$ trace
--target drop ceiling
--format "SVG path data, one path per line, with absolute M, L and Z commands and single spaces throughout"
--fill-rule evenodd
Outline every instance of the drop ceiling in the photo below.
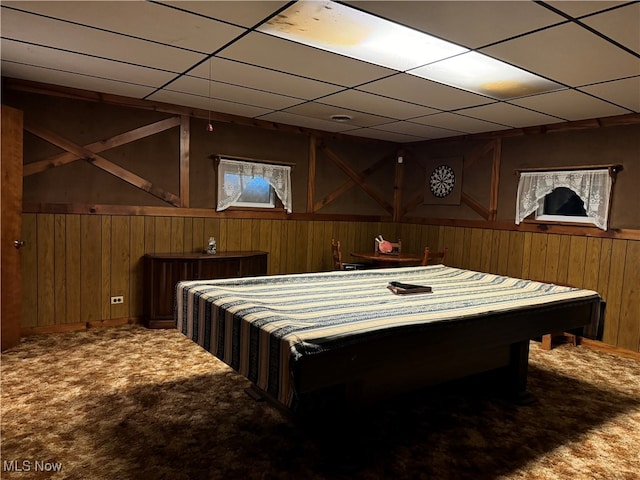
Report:
M 257 31 L 260 26 L 295 2 L 269 1 L 1 1 L 1 76 L 149 100 L 313 129 L 402 143 L 629 114 L 640 112 L 640 1 L 358 1 L 342 3 L 430 34 L 526 70 L 561 85 L 558 91 L 500 101 L 405 73 L 302 45 Z M 338 123 L 330 118 L 335 115 L 346 115 L 352 119 Z

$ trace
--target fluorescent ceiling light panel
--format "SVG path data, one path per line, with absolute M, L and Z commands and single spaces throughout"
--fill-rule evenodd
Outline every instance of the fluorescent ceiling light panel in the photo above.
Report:
M 504 100 L 562 89 L 564 87 L 556 83 L 535 75 L 519 68 L 492 58 L 477 52 L 471 51 L 461 55 L 430 64 L 407 72 L 417 76 L 500 100 Z
M 420 32 L 340 4 L 327 0 L 323 1 L 301 1 L 294 4 L 256 30 L 261 32 L 360 60 L 401 71 L 414 68 L 468 51 L 467 49 Z
M 560 85 L 490 57 L 418 31 L 344 5 L 327 0 L 300 0 L 257 29 L 261 32 L 310 46 L 424 78 L 472 92 L 502 100 L 556 90 L 564 88 Z

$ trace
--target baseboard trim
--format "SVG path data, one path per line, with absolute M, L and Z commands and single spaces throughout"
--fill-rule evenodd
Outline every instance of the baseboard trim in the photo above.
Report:
M 61 333 L 87 330 L 93 328 L 102 328 L 119 326 L 129 324 L 142 324 L 142 319 L 139 317 L 125 317 L 121 318 L 93 321 L 81 323 L 77 323 L 50 325 L 34 327 L 21 327 L 21 337 L 43 334 Z
M 611 345 L 603 342 L 586 338 L 580 338 L 579 343 L 580 345 L 596 351 L 601 351 L 624 357 L 634 359 L 640 361 L 640 352 L 638 352 Z

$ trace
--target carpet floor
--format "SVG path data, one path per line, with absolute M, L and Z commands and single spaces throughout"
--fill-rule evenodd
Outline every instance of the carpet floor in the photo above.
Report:
M 300 425 L 266 402 L 255 401 L 244 392 L 249 382 L 175 330 L 151 330 L 134 325 L 120 327 L 27 337 L 19 346 L 1 355 L 1 446 L 3 479 L 168 479 L 303 479 L 308 480 L 337 479 L 444 480 L 453 479 L 567 479 L 640 480 L 640 361 L 565 344 L 545 352 L 533 341 L 530 354 L 529 390 L 538 401 L 528 406 L 516 406 L 494 394 L 463 383 L 433 388 L 369 407 L 332 421 Z

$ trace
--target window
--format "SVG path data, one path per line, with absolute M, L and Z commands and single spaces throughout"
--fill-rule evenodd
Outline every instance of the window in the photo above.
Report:
M 275 195 L 280 199 L 287 213 L 291 213 L 291 185 L 290 174 L 291 166 L 265 163 L 244 159 L 242 160 L 218 157 L 218 186 L 217 211 L 222 211 L 232 206 L 264 208 L 276 208 Z
M 524 219 L 536 211 L 536 219 L 551 222 L 567 222 L 590 223 L 602 229 L 607 231 L 611 192 L 616 172 L 622 168 L 618 165 L 607 165 L 590 167 L 586 169 L 577 168 L 573 169 L 556 169 L 529 171 L 517 171 L 520 175 L 517 194 L 515 223 L 518 224 Z
M 587 215 L 584 205 L 584 201 L 571 189 L 564 187 L 558 187 L 544 197 L 543 202 L 537 210 L 535 216 L 536 220 L 561 222 L 584 223 L 595 224 L 595 221 Z

